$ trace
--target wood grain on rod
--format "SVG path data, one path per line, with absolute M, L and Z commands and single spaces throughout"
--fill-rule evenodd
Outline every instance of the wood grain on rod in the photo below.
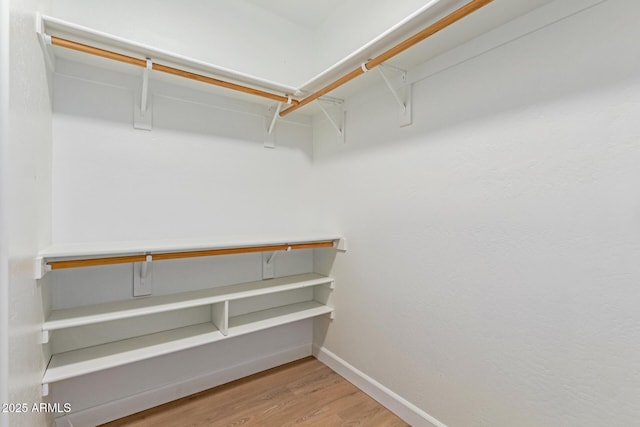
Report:
M 152 63 L 152 69 L 158 71 L 225 88 L 285 103 L 289 101 L 287 97 L 225 81 L 175 68 L 155 63 Z M 53 45 L 70 49 L 141 67 L 146 67 L 146 59 L 141 59 L 84 44 L 73 41 L 51 36 L 51 41 Z M 299 101 L 291 99 L 291 105 L 297 105 Z
M 370 70 L 429 37 L 454 23 L 493 1 L 494 0 L 472 0 L 472 1 L 407 39 L 365 63 L 365 67 Z M 294 105 L 280 112 L 280 116 L 283 117 L 337 88 L 365 72 L 360 67 L 301 100 L 297 105 Z
M 331 247 L 335 246 L 333 241 L 322 241 L 315 242 L 244 247 L 190 251 L 177 252 L 149 253 L 154 261 L 177 259 L 197 257 L 212 256 L 235 254 L 287 250 L 290 248 L 293 250 Z M 141 262 L 145 262 L 147 254 L 141 255 L 134 255 L 115 257 L 106 257 L 86 259 L 55 261 L 47 262 L 52 269 L 59 269 L 85 267 L 115 264 Z
M 51 36 L 51 41 L 52 45 L 58 46 L 105 58 L 122 62 L 141 67 L 146 67 L 146 60 L 133 57 L 84 44 L 68 40 L 53 36 Z
M 103 258 L 83 259 L 73 260 L 53 261 L 47 263 L 53 270 L 60 269 L 96 266 L 116 264 L 142 262 L 146 261 L 146 255 L 130 255 L 132 256 L 108 257 Z

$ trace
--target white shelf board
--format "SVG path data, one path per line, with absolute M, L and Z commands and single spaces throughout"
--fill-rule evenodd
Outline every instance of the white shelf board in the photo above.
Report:
M 113 256 L 152 253 L 190 251 L 213 249 L 219 249 L 302 243 L 333 240 L 339 240 L 341 236 L 334 234 L 326 234 L 320 233 L 308 235 L 288 235 L 256 237 L 236 237 L 184 239 L 166 239 L 160 240 L 138 241 L 93 242 L 83 243 L 68 243 L 54 244 L 40 251 L 39 256 L 46 260 L 62 258 L 71 258 L 99 256 Z
M 151 358 L 194 347 L 214 342 L 225 338 L 211 322 L 195 325 L 110 343 L 53 355 L 43 378 L 43 384 L 51 383 Z
M 289 323 L 330 313 L 332 309 L 316 302 L 311 301 L 284 306 L 230 318 L 229 336 L 223 336 L 212 323 L 200 324 L 91 347 L 53 355 L 41 383 L 48 384 L 108 369 L 191 348 Z
M 305 319 L 324 315 L 333 312 L 332 308 L 314 301 L 303 302 L 250 313 L 238 316 L 230 317 L 228 326 L 229 336 L 237 336 Z
M 50 16 L 41 15 L 43 31 L 47 34 L 60 37 L 110 50 L 116 50 L 124 54 L 131 55 L 141 58 L 150 58 L 154 61 L 160 62 L 164 65 L 175 66 L 185 70 L 220 77 L 232 82 L 248 85 L 260 89 L 280 94 L 288 94 L 293 95 L 297 89 L 291 86 L 265 79 L 221 66 L 209 63 L 120 37 Z
M 225 286 L 176 294 L 160 296 L 79 307 L 69 309 L 53 311 L 47 321 L 44 322 L 42 330 L 49 331 L 86 325 L 121 319 L 177 310 L 229 301 L 313 286 L 332 283 L 332 278 L 312 273 L 270 279 Z

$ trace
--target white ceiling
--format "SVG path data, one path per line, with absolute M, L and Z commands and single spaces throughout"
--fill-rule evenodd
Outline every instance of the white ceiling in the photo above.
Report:
M 322 0 L 318 1 L 314 0 L 246 0 L 247 2 L 266 10 L 291 22 L 312 28 L 319 26 L 339 4 L 346 0 Z

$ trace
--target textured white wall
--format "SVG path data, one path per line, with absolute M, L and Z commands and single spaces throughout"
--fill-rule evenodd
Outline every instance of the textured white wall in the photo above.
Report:
M 6 216 L 8 229 L 9 281 L 9 402 L 33 404 L 41 401 L 41 377 L 47 361 L 39 335 L 44 314 L 41 292 L 43 284 L 38 284 L 33 278 L 33 260 L 38 250 L 50 242 L 51 168 L 51 114 L 47 75 L 42 54 L 35 33 L 35 11 L 47 11 L 50 1 L 11 1 L 10 41 L 10 76 L 8 169 L 6 175 L 7 206 L 1 214 Z M 9 424 L 13 427 L 47 425 L 46 415 L 37 413 L 17 414 L 10 414 Z
M 388 92 L 376 99 L 354 100 L 347 116 L 347 144 L 337 145 L 332 128 L 320 117 L 315 122 L 314 172 L 323 202 L 321 215 L 349 239 L 349 252 L 335 259 L 333 273 L 339 283 L 332 298 L 338 315 L 327 331 L 317 328 L 317 342 L 449 426 L 628 426 L 637 424 L 640 413 L 640 312 L 637 308 L 640 295 L 640 201 L 637 184 L 640 180 L 640 57 L 637 52 L 639 3 L 629 0 L 610 0 L 423 80 L 414 86 L 414 125 L 398 129 L 396 106 Z
M 313 42 L 313 35 L 310 29 L 293 23 L 242 0 L 227 1 L 221 0 L 202 1 L 194 0 L 173 1 L 169 0 L 138 0 L 134 2 L 123 0 L 106 1 L 96 0 L 77 1 L 71 0 L 55 0 L 52 15 L 76 23 L 170 51 L 274 81 L 292 85 L 302 82 L 311 74 L 313 52 L 310 48 Z

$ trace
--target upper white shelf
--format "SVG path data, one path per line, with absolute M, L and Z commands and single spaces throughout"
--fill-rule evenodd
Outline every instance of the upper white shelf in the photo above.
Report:
M 77 42 L 89 44 L 105 49 L 118 51 L 123 54 L 134 56 L 142 59 L 149 58 L 166 64 L 188 69 L 197 73 L 203 73 L 219 77 L 231 81 L 282 94 L 294 94 L 297 88 L 217 65 L 209 63 L 127 39 L 53 17 L 41 15 L 40 30 L 42 34 L 70 39 Z M 64 51 L 60 49 L 55 52 L 57 54 Z
M 342 237 L 337 234 L 323 234 L 319 233 L 307 235 L 273 235 L 256 238 L 240 237 L 177 239 L 170 239 L 139 241 L 126 241 L 75 243 L 54 244 L 40 251 L 38 256 L 46 260 L 66 258 L 105 256 L 114 256 L 134 254 L 207 250 L 275 245 L 298 244 L 303 243 L 325 241 L 339 241 Z
M 297 85 L 269 80 L 219 65 L 209 63 L 110 34 L 50 16 L 41 16 L 39 31 L 45 36 L 55 36 L 117 52 L 142 59 L 149 58 L 167 65 L 245 85 L 261 90 L 300 97 L 315 91 L 334 81 L 379 54 L 394 46 L 466 4 L 470 0 L 430 0 L 405 18 L 390 27 L 340 60 L 321 71 L 307 81 Z M 464 19 L 464 24 L 451 26 L 438 34 L 433 42 L 426 42 L 412 48 L 393 60 L 394 64 L 406 69 L 428 60 L 512 19 L 552 0 L 511 0 L 507 2 L 495 1 L 482 10 Z M 65 57 L 65 49 L 48 46 L 48 52 Z M 331 96 L 349 94 L 341 88 Z M 291 63 L 296 64 L 296 58 L 291 58 Z

